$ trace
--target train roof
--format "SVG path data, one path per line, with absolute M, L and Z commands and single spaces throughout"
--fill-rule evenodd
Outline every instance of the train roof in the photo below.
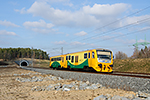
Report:
M 96 50 L 108 51 L 112 51 L 108 49 L 97 48 Z

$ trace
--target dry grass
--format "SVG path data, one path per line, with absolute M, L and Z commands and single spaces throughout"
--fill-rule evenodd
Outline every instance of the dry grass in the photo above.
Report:
M 33 66 L 38 67 L 50 68 L 49 67 L 50 60 L 49 62 L 49 60 L 45 60 L 35 59 L 34 58 L 33 63 L 34 61 Z
M 33 59 L 33 67 L 42 67 L 49 68 L 49 65 L 50 61 L 48 60 L 37 59 Z M 13 65 L 16 63 L 13 61 L 21 60 L 25 60 L 32 61 L 32 59 L 30 58 L 18 58 L 20 59 L 16 59 L 11 61 L 3 61 L 3 59 L 0 59 L 0 65 Z M 28 65 L 31 66 L 32 66 L 32 64 Z
M 114 71 L 129 72 L 145 73 L 150 73 L 150 58 L 144 58 L 142 59 L 122 59 L 124 60 L 119 59 L 115 59 L 114 61 L 114 65 L 113 69 Z M 40 67 L 49 68 L 49 62 L 50 62 L 49 60 L 33 59 L 33 63 L 33 67 Z M 11 61 L 4 62 L 3 60 L 3 62 L 8 64 L 11 65 L 15 62 L 9 62 Z M 27 60 L 32 60 L 31 58 L 21 58 Z
M 117 60 L 115 58 L 114 63 L 114 68 L 113 66 L 114 71 L 130 72 L 145 73 L 150 73 L 150 58 L 147 58 L 143 59 L 131 59 Z M 39 67 L 44 67 L 48 68 L 49 66 L 49 60 L 44 60 L 34 59 L 34 66 Z
M 114 62 L 114 71 L 129 72 L 145 73 L 150 73 L 150 58 L 145 58 L 143 59 L 125 59 L 123 60 L 119 59 L 115 59 Z

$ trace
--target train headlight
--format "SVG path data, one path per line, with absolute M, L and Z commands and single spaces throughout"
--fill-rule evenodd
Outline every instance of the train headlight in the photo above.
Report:
M 102 68 L 102 64 L 98 64 L 99 67 Z

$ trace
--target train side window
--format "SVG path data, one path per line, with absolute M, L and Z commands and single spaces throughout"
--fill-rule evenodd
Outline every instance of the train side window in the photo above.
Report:
M 55 60 L 53 59 L 52 57 L 51 61 Z
M 58 58 L 57 56 L 56 61 L 59 61 L 59 57 Z
M 73 55 L 71 61 L 73 64 L 74 60 L 74 56 Z
M 93 51 L 92 54 L 92 58 L 95 58 L 95 55 L 94 57 L 95 53 Z
M 87 53 L 84 53 L 84 59 L 88 58 L 87 57 Z
M 61 57 L 59 57 L 59 61 L 61 61 Z
M 66 60 L 68 60 L 68 56 L 66 56 Z
M 90 58 L 90 54 L 89 52 L 88 58 Z
M 78 56 L 75 56 L 75 62 L 78 63 Z
M 69 59 L 70 61 L 71 57 L 69 54 Z

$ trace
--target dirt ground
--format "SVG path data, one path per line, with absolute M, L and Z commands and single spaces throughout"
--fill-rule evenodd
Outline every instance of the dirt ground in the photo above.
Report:
M 35 86 L 47 86 L 50 84 L 54 84 L 60 82 L 58 83 L 69 84 L 73 82 L 70 80 L 64 81 L 66 80 L 54 81 L 50 81 L 32 82 L 20 82 L 15 80 L 16 78 L 21 77 L 32 77 L 32 75 L 24 75 L 16 76 L 13 74 L 20 74 L 25 73 L 23 74 L 30 73 L 37 73 L 35 72 L 34 72 L 18 68 L 14 67 L 10 68 L 0 68 L 0 100 L 94 100 L 92 99 L 100 95 L 109 95 L 113 96 L 115 95 L 124 96 L 128 94 L 134 94 L 135 96 L 135 93 L 131 91 L 127 91 L 116 89 L 108 89 L 104 87 L 99 89 L 91 90 L 80 90 L 62 91 L 32 91 L 31 89 Z M 44 77 L 47 75 L 42 75 L 38 74 L 37 76 L 41 76 Z

